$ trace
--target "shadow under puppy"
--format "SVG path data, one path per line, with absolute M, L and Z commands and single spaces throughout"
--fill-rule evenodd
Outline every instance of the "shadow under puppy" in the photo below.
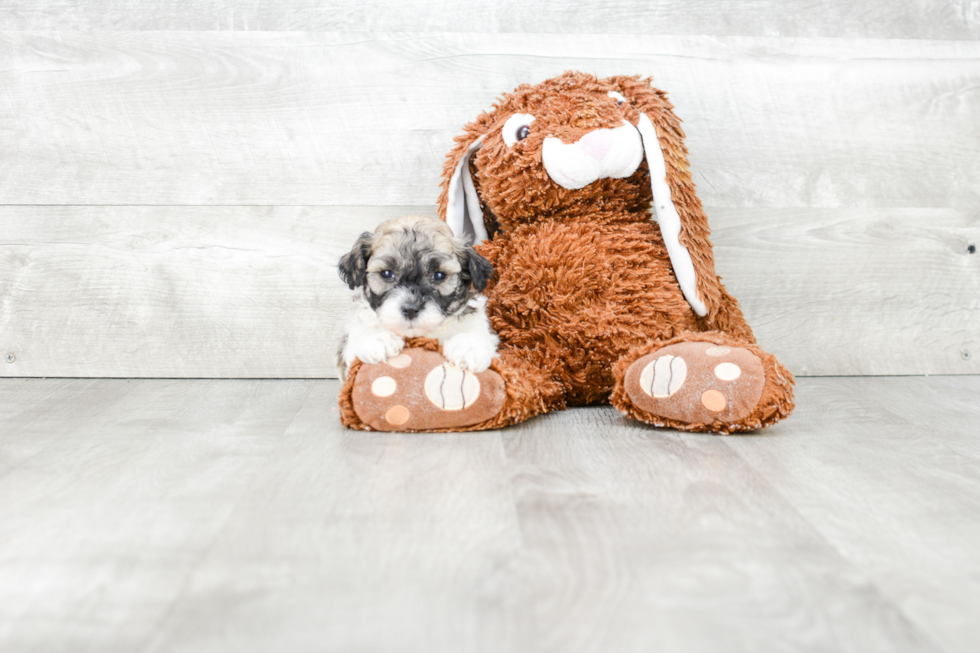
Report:
M 491 328 L 486 313 L 487 298 L 481 294 L 493 275 L 492 265 L 469 245 L 455 237 L 445 222 L 423 216 L 409 216 L 383 222 L 373 233 L 365 232 L 359 237 L 352 250 L 341 258 L 338 268 L 341 279 L 353 290 L 354 305 L 338 350 L 338 368 L 344 378 L 355 358 L 366 363 L 380 363 L 401 353 L 406 338 L 423 337 L 438 339 L 446 359 L 461 369 L 477 373 L 486 370 L 497 353 L 498 338 Z

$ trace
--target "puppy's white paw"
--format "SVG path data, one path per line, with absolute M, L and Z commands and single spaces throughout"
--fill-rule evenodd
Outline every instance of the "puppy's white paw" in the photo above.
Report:
M 482 372 L 489 368 L 492 360 L 497 354 L 496 348 L 497 338 L 488 335 L 468 333 L 461 333 L 448 338 L 444 343 L 442 348 L 444 357 L 459 368 L 476 373 Z
M 371 364 L 379 363 L 397 355 L 401 352 L 404 346 L 404 340 L 392 332 L 386 331 L 377 331 L 358 338 L 356 342 L 351 343 L 351 360 L 355 357 L 364 363 Z

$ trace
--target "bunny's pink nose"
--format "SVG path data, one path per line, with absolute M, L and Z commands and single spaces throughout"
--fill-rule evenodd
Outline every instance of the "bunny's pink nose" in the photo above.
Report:
M 595 159 L 601 161 L 609 150 L 612 144 L 612 132 L 607 129 L 600 129 L 590 132 L 580 139 L 577 143 L 586 154 Z

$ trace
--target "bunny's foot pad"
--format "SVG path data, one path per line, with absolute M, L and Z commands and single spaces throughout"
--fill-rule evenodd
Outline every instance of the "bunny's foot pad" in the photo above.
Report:
M 412 347 L 383 363 L 362 365 L 357 372 L 352 391 L 353 409 L 362 422 L 374 430 L 385 431 L 443 431 L 466 427 L 485 422 L 500 412 L 506 397 L 504 381 L 496 372 L 489 370 L 477 374 L 462 370 L 450 363 L 440 353 Z
M 717 345 L 710 342 L 682 342 L 673 344 L 643 356 L 630 365 L 625 375 L 624 384 L 627 395 L 635 407 L 650 415 L 649 422 L 656 424 L 662 419 L 691 424 L 734 424 L 751 414 L 759 404 L 766 380 L 763 362 L 753 353 L 740 347 Z

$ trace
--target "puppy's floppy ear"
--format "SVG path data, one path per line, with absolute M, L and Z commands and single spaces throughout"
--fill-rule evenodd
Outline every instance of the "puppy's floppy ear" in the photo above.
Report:
M 490 262 L 474 250 L 472 246 L 467 245 L 461 250 L 458 256 L 462 269 L 461 274 L 464 279 L 468 279 L 477 291 L 482 292 L 492 278 L 494 271 Z
M 351 251 L 341 257 L 338 266 L 339 276 L 352 290 L 366 283 L 367 270 L 367 262 L 370 257 L 375 235 L 369 232 L 364 232 L 356 241 Z
M 637 77 L 613 77 L 602 80 L 624 96 L 630 107 L 623 107 L 640 133 L 649 168 L 653 197 L 654 219 L 658 222 L 673 269 L 683 294 L 697 315 L 704 317 L 720 305 L 721 292 L 716 275 L 707 217 L 696 194 L 689 168 L 688 153 L 684 144 L 684 133 L 665 93 L 651 86 L 651 80 Z
M 456 145 L 447 156 L 442 178 L 442 190 L 439 200 L 439 215 L 448 225 L 456 237 L 472 244 L 476 244 L 488 238 L 479 198 L 470 173 L 469 164 L 472 156 L 482 146 L 483 138 L 488 127 L 489 115 L 484 112 L 476 122 L 465 125 L 465 134 L 456 138 Z

